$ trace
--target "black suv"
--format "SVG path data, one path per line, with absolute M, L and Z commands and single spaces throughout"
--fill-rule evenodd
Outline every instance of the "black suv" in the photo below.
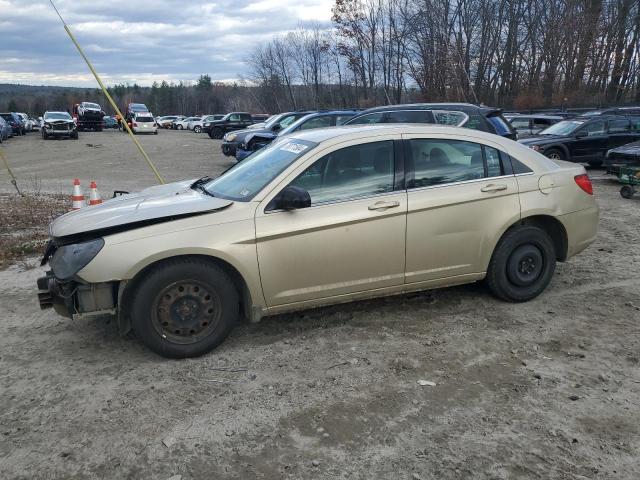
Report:
M 225 115 L 222 119 L 218 120 L 208 121 L 203 123 L 202 131 L 208 133 L 209 137 L 213 139 L 222 139 L 225 133 L 231 131 L 244 129 L 253 124 L 256 123 L 252 118 L 251 114 L 244 112 L 232 112 Z
M 262 128 L 251 128 L 239 131 L 235 131 L 225 134 L 221 145 L 222 153 L 227 156 L 235 156 L 237 147 L 243 143 L 248 134 L 263 133 L 273 133 L 278 132 L 293 123 L 300 118 L 312 112 L 310 111 L 297 111 L 295 112 L 289 112 L 275 115 L 269 118 Z
M 585 162 L 594 167 L 601 166 L 607 151 L 635 141 L 640 140 L 640 114 L 628 115 L 619 115 L 601 114 L 596 116 L 580 117 L 559 122 L 544 130 L 537 136 L 521 140 L 521 143 L 553 159 L 566 160 L 574 162 Z
M 417 123 L 440 124 L 466 127 L 495 134 L 516 140 L 516 132 L 502 114 L 502 110 L 494 108 L 463 103 L 423 103 L 421 104 L 414 104 L 394 105 L 370 108 L 362 112 L 344 124 L 346 125 L 388 123 Z
M 26 129 L 23 121 L 21 117 L 16 114 L 12 112 L 5 113 L 0 113 L 4 120 L 8 123 L 12 130 L 15 135 L 25 135 Z

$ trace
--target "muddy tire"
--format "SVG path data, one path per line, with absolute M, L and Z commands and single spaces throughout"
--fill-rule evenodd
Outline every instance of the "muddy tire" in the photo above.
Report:
M 556 263 L 556 253 L 551 239 L 545 231 L 537 227 L 531 226 L 517 226 L 507 231 L 500 240 L 492 256 L 487 273 L 486 282 L 492 293 L 497 297 L 503 300 L 513 302 L 523 302 L 533 299 L 545 290 L 552 278 Z
M 224 133 L 222 129 L 220 128 L 214 128 L 210 130 L 209 133 L 210 138 L 215 139 L 222 139 L 224 135 Z
M 220 344 L 229 334 L 236 323 L 239 315 L 239 296 L 232 280 L 226 272 L 216 265 L 196 258 L 186 258 L 166 261 L 151 269 L 133 293 L 129 307 L 133 330 L 137 338 L 155 353 L 168 358 L 183 358 L 200 356 L 210 351 Z

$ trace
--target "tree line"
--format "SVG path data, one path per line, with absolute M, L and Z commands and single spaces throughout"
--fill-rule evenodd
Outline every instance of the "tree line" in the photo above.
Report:
M 196 82 L 156 82 L 150 87 L 126 84 L 113 85 L 109 90 L 121 109 L 129 101 L 144 103 L 156 114 L 191 114 L 220 113 L 237 110 L 255 113 L 271 113 L 296 109 L 362 107 L 385 104 L 425 101 L 460 101 L 489 104 L 508 108 L 525 109 L 632 104 L 640 104 L 640 2 L 636 0 L 334 0 L 331 25 L 311 25 L 253 46 L 247 52 L 248 74 L 232 84 L 213 82 L 209 75 L 201 75 Z M 100 90 L 53 87 L 3 88 L 0 84 L 0 109 L 41 115 L 45 110 L 70 110 L 75 102 L 88 101 L 100 103 L 107 113 L 113 114 Z
M 640 103 L 640 1 L 631 0 L 335 0 L 332 29 L 326 30 L 317 25 L 300 29 L 255 47 L 248 57 L 252 80 L 259 88 L 258 98 L 266 110 L 338 106 L 359 106 L 416 101 L 462 101 L 525 109 L 547 107 Z

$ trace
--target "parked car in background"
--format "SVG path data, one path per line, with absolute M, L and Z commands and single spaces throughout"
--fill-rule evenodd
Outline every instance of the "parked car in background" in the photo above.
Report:
M 191 129 L 196 133 L 201 133 L 203 130 L 203 124 L 206 122 L 210 122 L 220 120 L 224 117 L 224 114 L 215 114 L 211 115 L 207 115 L 200 117 L 200 119 L 192 122 L 192 126 Z
M 621 167 L 635 167 L 640 168 L 640 141 L 636 141 L 610 150 L 606 154 L 603 163 L 603 167 L 606 169 L 607 173 L 618 174 Z
M 36 119 L 37 118 L 30 117 L 29 119 L 32 125 L 33 130 L 40 130 L 41 126 L 40 120 Z
M 14 135 L 13 134 L 12 129 L 10 125 L 5 121 L 3 117 L 0 116 L 0 143 Z
M 265 316 L 314 307 L 484 280 L 491 293 L 503 301 L 526 302 L 543 293 L 552 279 L 557 262 L 563 262 L 587 248 L 596 239 L 599 212 L 585 167 L 551 161 L 515 142 L 485 132 L 416 125 L 341 127 L 299 131 L 261 150 L 215 179 L 209 177 L 157 186 L 58 217 L 49 227 L 50 240 L 42 264 L 49 263 L 51 270 L 37 280 L 41 308 L 54 308 L 59 315 L 83 319 L 89 314 L 116 313 L 121 334 L 134 333 L 136 338 L 159 355 L 178 358 L 199 356 L 217 347 L 243 318 L 254 322 Z
M 224 135 L 221 146 L 222 152 L 225 156 L 236 156 L 236 151 L 238 146 L 244 143 L 246 136 L 251 134 L 270 133 L 276 134 L 280 131 L 289 126 L 297 120 L 314 111 L 297 111 L 295 112 L 289 112 L 278 114 L 273 116 L 260 127 L 259 124 L 255 124 L 246 129 L 230 132 Z
M 33 125 L 31 121 L 26 113 L 16 112 L 14 113 L 19 116 L 22 121 L 23 124 L 25 129 L 25 132 L 29 132 L 33 131 Z
M 25 126 L 21 117 L 15 113 L 11 112 L 0 113 L 3 118 L 11 127 L 14 135 L 25 135 L 26 131 Z
M 46 111 L 43 118 L 44 122 L 42 130 L 42 138 L 47 141 L 49 138 L 68 137 L 76 140 L 79 138 L 77 126 L 72 117 L 68 112 L 60 111 Z
M 158 134 L 158 129 L 157 124 L 153 116 L 150 112 L 139 112 L 141 113 L 136 113 L 132 121 L 131 127 L 133 132 L 137 134 L 141 133 Z
M 285 128 L 277 132 L 256 132 L 246 135 L 244 141 L 236 150 L 236 160 L 241 161 L 256 151 L 264 147 L 276 139 L 299 131 L 330 127 L 342 125 L 350 119 L 354 117 L 358 112 L 354 110 L 336 110 L 311 113 L 300 118 Z
M 594 167 L 601 166 L 607 151 L 635 141 L 640 140 L 640 115 L 616 115 L 602 114 L 561 121 L 542 131 L 536 136 L 520 140 L 522 144 L 553 159 L 587 163 Z
M 105 114 L 100 105 L 92 102 L 83 102 L 74 105 L 72 111 L 72 115 L 76 122 L 79 131 L 90 130 L 100 131 L 104 128 L 103 119 Z
M 563 117 L 540 114 L 504 114 L 505 117 L 516 131 L 517 137 L 518 139 L 527 138 L 537 134 L 541 131 L 556 123 L 563 120 Z
M 173 128 L 179 130 L 185 130 L 189 129 L 189 123 L 200 119 L 202 117 L 194 116 L 189 116 L 191 117 L 187 117 L 180 119 L 176 119 L 173 123 Z
M 165 116 L 157 117 L 156 120 L 157 123 L 160 128 L 164 128 L 166 129 L 171 128 L 173 121 L 179 118 L 179 116 L 175 115 L 168 115 L 170 116 Z
M 231 131 L 244 129 L 255 123 L 252 119 L 250 114 L 246 112 L 232 112 L 225 115 L 221 120 L 204 121 L 202 130 L 208 134 L 211 139 L 222 139 L 225 133 Z
M 468 128 L 495 134 L 516 140 L 516 132 L 504 117 L 501 109 L 462 103 L 424 103 L 422 104 L 415 104 L 395 105 L 371 108 L 359 113 L 346 124 L 351 125 L 389 123 L 423 123 L 462 126 Z
M 118 129 L 119 127 L 118 123 L 114 117 L 108 116 L 104 116 L 103 119 L 104 128 L 107 129 Z

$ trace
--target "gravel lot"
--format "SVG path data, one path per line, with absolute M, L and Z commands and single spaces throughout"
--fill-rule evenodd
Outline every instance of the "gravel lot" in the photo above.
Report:
M 198 359 L 169 361 L 151 354 L 134 340 L 119 338 L 115 324 L 102 319 L 73 322 L 37 308 L 35 281 L 43 270 L 18 264 L 0 272 L 0 479 L 46 479 L 140 478 L 151 479 L 256 479 L 638 479 L 640 474 L 640 199 L 623 200 L 617 185 L 595 171 L 595 188 L 602 215 L 598 242 L 566 264 L 560 264 L 549 289 L 535 301 L 517 305 L 496 301 L 480 284 L 357 303 L 268 318 L 259 324 L 241 324 L 215 352 Z M 81 133 L 80 141 L 43 141 L 35 135 L 2 144 L 21 182 L 36 176 L 44 192 L 70 191 L 72 177 L 97 181 L 101 190 L 135 189 L 154 182 L 127 137 L 117 132 Z M 162 132 L 156 137 L 140 138 L 167 180 L 214 174 L 230 165 L 219 153 L 218 143 L 190 132 Z M 5 172 L 0 173 L 0 193 L 13 191 Z M 419 380 L 435 382 L 435 386 L 417 384 Z

